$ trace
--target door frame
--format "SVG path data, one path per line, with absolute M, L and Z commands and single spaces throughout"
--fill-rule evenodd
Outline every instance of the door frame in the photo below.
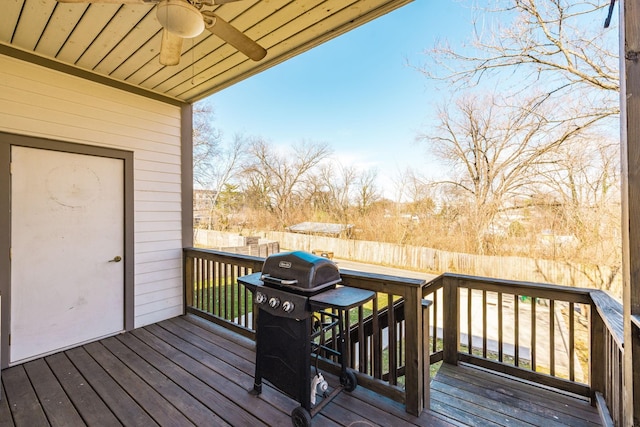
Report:
M 11 177 L 10 172 L 11 146 L 18 146 L 110 158 L 123 160 L 124 166 L 124 307 L 124 329 L 128 331 L 134 329 L 134 268 L 135 264 L 134 235 L 134 171 L 133 167 L 134 159 L 134 153 L 130 151 L 73 143 L 50 139 L 26 136 L 0 132 L 0 255 L 0 295 L 2 296 L 0 304 L 0 359 L 2 363 L 0 369 L 6 367 L 9 359 L 9 339 L 11 306 L 11 262 L 10 258 L 11 238 Z

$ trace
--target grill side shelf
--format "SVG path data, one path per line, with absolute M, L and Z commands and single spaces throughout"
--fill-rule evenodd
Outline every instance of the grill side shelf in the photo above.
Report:
M 363 304 L 374 298 L 375 292 L 358 288 L 346 287 L 336 287 L 338 288 L 331 289 L 310 297 L 309 302 L 312 311 L 322 310 L 328 308 L 335 308 L 340 310 L 344 310 L 353 308 Z

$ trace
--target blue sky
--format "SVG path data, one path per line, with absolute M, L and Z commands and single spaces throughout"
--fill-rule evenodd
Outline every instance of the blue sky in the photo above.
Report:
M 274 144 L 290 145 L 303 140 L 326 142 L 333 148 L 335 157 L 343 164 L 352 164 L 363 168 L 377 167 L 379 175 L 379 185 L 387 189 L 386 196 L 391 197 L 389 181 L 399 170 L 409 166 L 422 169 L 427 174 L 435 168 L 424 148 L 415 142 L 417 133 L 426 126 L 433 115 L 433 106 L 440 101 L 442 94 L 431 89 L 429 80 L 406 63 L 420 65 L 424 59 L 424 50 L 433 46 L 436 40 L 444 38 L 461 40 L 468 38 L 471 10 L 455 0 L 440 2 L 417 0 L 412 3 L 279 65 L 237 84 L 210 97 L 215 111 L 215 125 L 227 139 L 239 132 L 247 136 L 259 136 Z

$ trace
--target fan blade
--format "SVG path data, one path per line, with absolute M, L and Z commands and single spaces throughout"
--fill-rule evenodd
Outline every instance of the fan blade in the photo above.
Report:
M 100 3 L 123 4 L 155 4 L 160 2 L 162 0 L 56 0 L 57 2 L 62 3 Z M 198 3 L 211 6 L 225 4 L 235 2 L 241 0 L 200 0 Z
M 116 4 L 156 4 L 161 0 L 56 0 L 57 2 L 62 3 L 95 3 Z
M 180 60 L 183 42 L 183 38 L 168 31 L 163 28 L 160 55 L 159 60 L 161 64 L 169 66 L 178 64 Z
M 211 32 L 241 52 L 254 61 L 258 61 L 264 58 L 267 52 L 264 48 L 227 22 L 223 20 L 211 12 L 202 10 L 202 14 L 205 18 L 205 27 Z

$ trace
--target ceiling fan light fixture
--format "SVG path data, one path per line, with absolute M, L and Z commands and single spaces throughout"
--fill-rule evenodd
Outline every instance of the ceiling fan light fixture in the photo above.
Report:
M 203 18 L 199 10 L 185 1 L 181 0 L 162 0 L 156 7 L 157 18 L 163 28 L 172 33 L 185 38 L 191 38 L 196 37 L 202 33 L 205 27 Z

